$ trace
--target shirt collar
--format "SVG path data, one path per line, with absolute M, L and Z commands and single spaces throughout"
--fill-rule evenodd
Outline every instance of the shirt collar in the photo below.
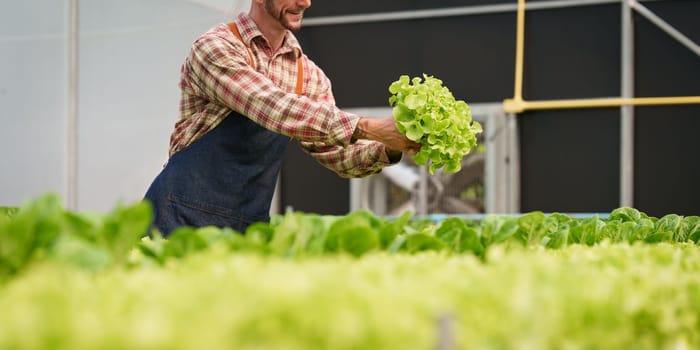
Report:
M 245 43 L 250 47 L 253 39 L 260 37 L 266 41 L 265 38 L 251 17 L 246 13 L 242 12 L 237 17 L 238 28 Z M 279 52 L 283 53 L 292 52 L 297 49 L 301 52 L 301 47 L 298 41 L 291 31 L 287 30 L 286 29 L 285 38 Z

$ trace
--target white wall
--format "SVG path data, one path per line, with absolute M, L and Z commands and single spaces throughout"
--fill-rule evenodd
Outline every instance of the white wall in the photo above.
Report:
M 151 181 L 166 160 L 169 135 L 177 117 L 179 96 L 178 83 L 180 66 L 196 36 L 215 24 L 226 21 L 239 11 L 247 11 L 250 1 L 220 0 L 124 0 L 118 1 L 96 0 L 81 0 L 79 5 L 78 105 L 77 210 L 110 210 L 119 202 L 127 203 L 141 199 Z M 68 61 L 69 0 L 20 0 L 0 3 L 0 158 L 0 206 L 16 205 L 47 192 L 57 192 L 65 199 L 67 195 L 67 175 Z
M 64 7 L 61 1 L 36 1 L 4 1 L 0 6 L 0 151 L 0 205 L 15 205 L 24 197 L 33 196 L 46 191 L 63 189 L 64 179 L 64 164 L 66 101 L 66 49 Z

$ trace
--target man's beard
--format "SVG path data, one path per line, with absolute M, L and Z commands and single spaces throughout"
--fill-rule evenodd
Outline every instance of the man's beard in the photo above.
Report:
M 265 9 L 268 14 L 272 17 L 277 19 L 280 24 L 285 28 L 291 31 L 296 31 L 300 29 L 300 25 L 298 26 L 294 26 L 288 21 L 284 15 L 285 13 L 284 11 L 275 9 L 274 7 L 273 0 L 265 0 Z

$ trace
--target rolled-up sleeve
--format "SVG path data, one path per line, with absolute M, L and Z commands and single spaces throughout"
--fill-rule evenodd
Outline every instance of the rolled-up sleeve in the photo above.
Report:
M 389 159 L 384 145 L 378 142 L 366 140 L 359 140 L 355 143 L 344 147 L 315 142 L 300 142 L 303 149 L 325 167 L 333 171 L 340 176 L 346 178 L 359 178 L 379 173 L 385 167 L 397 163 L 401 159 Z

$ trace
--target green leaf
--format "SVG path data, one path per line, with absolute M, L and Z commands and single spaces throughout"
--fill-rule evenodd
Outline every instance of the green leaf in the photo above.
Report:
M 688 216 L 684 218 L 680 228 L 681 232 L 681 236 L 686 237 L 686 240 L 689 241 L 695 242 L 696 244 L 700 242 L 700 216 Z
M 464 220 L 456 217 L 452 217 L 441 221 L 435 232 L 435 236 L 439 239 L 444 242 L 446 246 L 454 252 L 471 252 L 478 256 L 482 256 L 484 252 L 484 248 L 476 230 L 472 227 L 468 226 Z
M 478 233 L 473 227 L 468 227 L 462 234 L 459 252 L 464 252 L 469 251 L 475 254 L 475 255 L 483 258 L 485 253 L 485 248 Z
M 415 94 L 411 94 L 405 97 L 405 105 L 410 109 L 415 110 L 420 108 L 424 106 L 427 100 L 427 99 L 425 95 Z
M 412 123 L 415 119 L 414 112 L 408 108 L 406 106 L 403 102 L 397 104 L 392 110 L 392 114 L 397 122 L 401 122 Z
M 407 234 L 404 234 L 396 236 L 389 246 L 387 251 L 389 254 L 393 254 L 397 253 L 402 250 L 407 238 Z
M 590 245 L 597 242 L 597 237 L 601 237 L 600 233 L 605 224 L 599 217 L 595 216 L 583 219 L 576 221 L 570 228 L 569 239 L 571 243 L 586 244 Z
M 421 148 L 421 149 L 414 157 L 414 162 L 419 165 L 426 165 L 429 159 L 429 151 L 430 150 Z
M 674 235 L 672 231 L 657 231 L 647 236 L 644 240 L 646 243 L 650 243 L 669 242 L 673 239 L 673 235 Z
M 47 194 L 27 203 L 9 219 L 0 220 L 0 279 L 17 273 L 36 256 L 48 250 L 62 231 L 64 224 L 64 211 L 56 194 Z
M 403 250 L 409 253 L 416 253 L 426 251 L 438 251 L 446 248 L 445 244 L 440 240 L 434 236 L 423 233 L 417 233 L 413 234 L 407 235 Z
M 114 259 L 114 262 L 119 264 L 126 261 L 128 253 L 137 243 L 140 239 L 148 234 L 152 220 L 152 207 L 148 201 L 141 201 L 129 206 L 118 206 L 111 212 L 105 216 L 101 226 L 96 233 L 97 242 L 99 246 L 107 249 Z
M 261 222 L 257 222 L 248 226 L 245 232 L 245 236 L 252 242 L 256 242 L 261 244 L 265 244 L 269 242 L 273 236 L 274 232 L 274 227 L 269 223 Z
M 679 235 L 683 233 L 680 229 L 682 221 L 682 217 L 676 214 L 668 214 L 659 219 L 656 223 L 654 230 L 657 232 L 669 232 L 672 234 L 668 241 L 672 241 L 676 242 L 681 241 L 685 241 L 687 237 L 680 237 Z
M 176 229 L 170 234 L 164 247 L 164 252 L 163 254 L 165 258 L 181 258 L 199 251 L 202 251 L 209 246 L 207 239 L 201 235 L 197 233 L 197 229 L 193 227 L 188 227 L 184 226 Z
M 481 229 L 481 235 L 487 244 L 488 245 L 504 241 L 515 235 L 519 228 L 517 220 L 511 217 L 494 215 L 488 215 L 482 220 Z
M 517 219 L 517 222 L 519 227 L 516 233 L 516 237 L 520 239 L 525 245 L 533 245 L 539 243 L 544 235 L 543 223 L 547 217 L 540 211 L 533 211 L 523 215 Z
M 51 258 L 80 268 L 84 270 L 93 272 L 105 269 L 111 265 L 111 256 L 109 252 L 93 243 L 81 239 L 75 236 L 63 235 L 57 241 L 55 245 L 52 249 L 52 253 Z
M 404 232 L 406 224 L 407 224 L 413 215 L 413 213 L 409 211 L 405 211 L 401 216 L 394 220 L 390 221 L 383 226 L 379 231 L 380 244 L 382 249 L 387 249 L 389 246 L 396 238 L 398 236 Z
M 5 219 L 3 218 L 8 218 L 8 219 L 14 216 L 18 211 L 19 213 L 19 208 L 17 207 L 4 207 L 0 206 L 0 220 Z
M 360 256 L 370 251 L 380 248 L 381 244 L 379 234 L 382 225 L 380 220 L 368 211 L 356 211 L 338 219 L 330 227 L 327 235 L 326 248 L 330 251 L 345 252 L 355 256 Z
M 154 233 L 153 237 L 145 237 L 140 240 L 137 244 L 137 249 L 146 257 L 152 260 L 161 265 L 165 262 L 166 257 L 164 252 L 167 241 L 158 233 Z
M 445 172 L 450 173 L 455 173 L 461 170 L 461 160 L 455 159 L 450 159 L 447 163 L 445 170 Z
M 622 207 L 614 210 L 609 214 L 608 220 L 612 221 L 617 220 L 624 222 L 630 221 L 637 222 L 642 218 L 642 214 L 636 209 L 628 207 Z
M 421 127 L 416 123 L 412 123 L 410 124 L 409 124 L 406 130 L 406 137 L 413 141 L 419 141 L 424 134 Z

